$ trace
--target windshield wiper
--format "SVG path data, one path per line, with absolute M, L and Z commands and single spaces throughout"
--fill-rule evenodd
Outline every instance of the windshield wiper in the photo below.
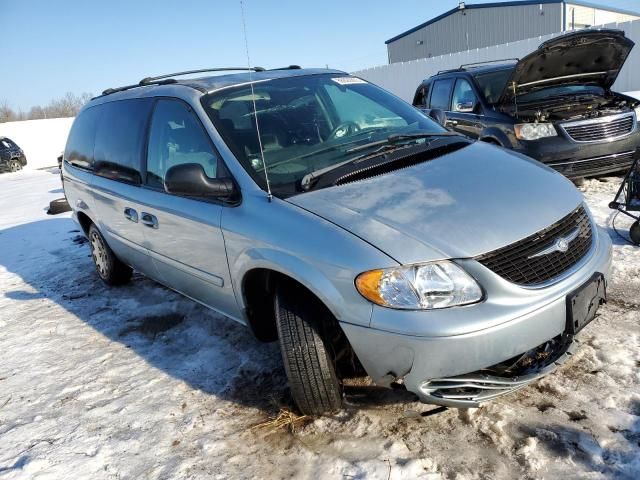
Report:
M 447 131 L 445 132 L 430 132 L 432 133 L 424 132 L 418 133 L 396 134 L 390 135 L 384 139 L 360 145 L 347 150 L 348 153 L 352 153 L 379 145 L 386 145 L 384 144 L 394 145 L 400 142 L 408 140 L 417 139 L 446 136 L 460 136 L 460 133 Z
M 313 180 L 322 176 L 345 165 L 359 161 L 369 157 L 377 156 L 377 154 L 390 149 L 392 150 L 400 147 L 399 143 L 408 140 L 434 137 L 457 136 L 461 135 L 454 132 L 448 132 L 397 134 L 392 134 L 382 140 L 367 143 L 350 149 L 345 152 L 352 153 L 373 147 L 379 145 L 383 147 L 372 153 L 368 153 L 364 155 L 353 157 L 347 160 L 316 170 L 305 175 L 301 180 L 301 188 L 306 191 L 310 189 Z

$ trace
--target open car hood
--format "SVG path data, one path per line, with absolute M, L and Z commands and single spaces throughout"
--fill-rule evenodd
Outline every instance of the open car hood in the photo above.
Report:
M 577 84 L 594 84 L 610 90 L 635 43 L 626 37 L 623 31 L 608 29 L 599 30 L 583 30 L 556 37 L 541 44 L 538 49 L 520 60 L 516 65 L 510 79 L 506 84 L 499 102 L 501 104 L 513 104 L 514 95 L 522 95 L 537 90 L 554 86 Z

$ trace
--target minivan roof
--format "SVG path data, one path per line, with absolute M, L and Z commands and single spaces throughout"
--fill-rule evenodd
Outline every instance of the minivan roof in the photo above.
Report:
M 186 85 L 208 93 L 219 89 L 248 83 L 251 81 L 256 82 L 275 79 L 323 74 L 348 74 L 342 71 L 338 70 L 318 68 L 308 68 L 304 69 L 267 70 L 255 72 L 245 72 L 190 79 L 179 80 L 175 83 Z
M 458 68 L 447 70 L 440 71 L 437 73 L 425 79 L 422 83 L 426 83 L 435 78 L 452 74 L 461 73 L 466 73 L 474 75 L 477 74 L 488 73 L 503 70 L 513 69 L 515 67 L 515 63 L 506 63 L 500 64 L 481 65 L 464 68 Z
M 189 87 L 204 93 L 209 93 L 219 89 L 245 84 L 251 82 L 258 82 L 275 79 L 324 74 L 335 74 L 348 75 L 347 73 L 339 70 L 316 68 L 290 68 L 281 69 L 249 71 L 219 75 L 210 75 L 203 77 L 180 79 L 171 77 L 171 75 L 179 76 L 181 74 L 174 74 L 163 76 L 161 81 L 152 82 L 153 78 L 145 79 L 138 83 L 122 87 L 111 88 L 104 91 L 102 95 L 94 98 L 93 100 L 110 96 L 117 93 L 132 92 L 125 96 L 132 99 L 136 96 L 135 92 L 146 92 L 155 87 L 161 87 L 165 85 L 179 85 Z

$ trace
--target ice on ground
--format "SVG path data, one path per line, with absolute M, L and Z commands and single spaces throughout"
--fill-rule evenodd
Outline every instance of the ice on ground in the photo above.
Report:
M 613 213 L 607 207 L 621 179 L 589 180 L 582 189 L 598 223 L 614 238 L 614 267 L 608 302 L 599 318 L 584 330 L 575 357 L 554 374 L 514 394 L 472 410 L 450 410 L 426 416 L 434 407 L 415 403 L 410 395 L 369 387 L 351 387 L 346 410 L 337 416 L 315 419 L 291 432 L 253 428 L 290 404 L 277 344 L 259 344 L 244 327 L 204 308 L 138 275 L 126 287 L 107 289 L 94 274 L 87 244 L 68 214 L 46 216 L 48 201 L 62 196 L 56 171 L 0 175 L 0 479 L 276 478 L 383 479 L 488 479 L 543 478 L 640 479 L 640 249 L 626 244 L 612 229 Z M 624 235 L 630 222 L 619 215 L 615 223 Z

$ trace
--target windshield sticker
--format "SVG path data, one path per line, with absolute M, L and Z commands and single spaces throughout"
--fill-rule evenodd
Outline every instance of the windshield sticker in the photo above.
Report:
M 336 77 L 332 78 L 332 80 L 337 83 L 341 85 L 362 84 L 366 84 L 367 82 L 359 78 L 355 77 Z

